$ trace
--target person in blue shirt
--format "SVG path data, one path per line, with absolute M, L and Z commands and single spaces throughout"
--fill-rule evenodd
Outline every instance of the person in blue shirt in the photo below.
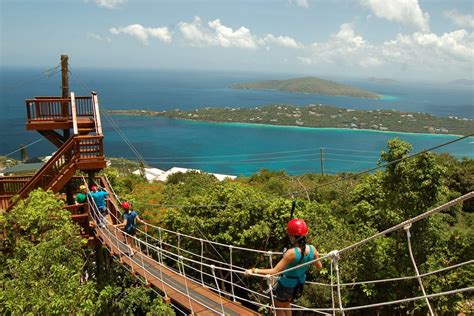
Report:
M 263 269 L 253 268 L 245 271 L 245 275 L 258 274 L 265 275 L 270 274 L 274 274 L 300 265 L 318 258 L 319 254 L 314 246 L 306 244 L 306 236 L 308 232 L 308 228 L 305 222 L 301 219 L 293 219 L 288 222 L 287 230 L 290 240 L 294 247 L 286 251 L 283 255 L 283 257 L 273 269 Z M 293 300 L 301 294 L 306 279 L 306 275 L 309 265 L 308 265 L 283 273 L 279 279 L 274 294 L 276 311 L 276 315 L 287 316 L 291 316 L 291 311 L 290 307 Z M 322 263 L 316 260 L 313 264 L 316 269 L 322 269 Z
M 94 185 L 90 187 L 92 192 L 88 193 L 92 197 L 95 204 L 100 214 L 100 216 L 98 216 L 99 214 L 96 214 L 97 218 L 97 223 L 100 227 L 105 228 L 107 211 L 105 198 L 109 195 L 108 194 L 103 188 L 100 188 L 95 185 Z
M 122 207 L 124 210 L 123 219 L 125 220 L 120 224 L 116 226 L 124 229 L 125 234 L 126 242 L 129 248 L 129 255 L 133 257 L 133 249 L 131 246 L 133 243 L 134 237 L 136 234 L 136 230 L 137 222 L 143 222 L 139 217 L 137 211 L 133 210 L 130 203 L 126 201 L 122 202 Z

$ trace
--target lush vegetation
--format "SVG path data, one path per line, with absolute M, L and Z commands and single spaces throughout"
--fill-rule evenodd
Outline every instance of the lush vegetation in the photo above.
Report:
M 31 193 L 28 199 L 22 201 L 10 212 L 2 215 L 1 220 L 5 238 L 2 245 L 2 255 L 0 261 L 1 270 L 0 305 L 0 314 L 7 315 L 174 315 L 173 311 L 161 302 L 161 298 L 155 296 L 151 290 L 143 287 L 140 281 L 132 276 L 108 255 L 102 247 L 88 248 L 78 233 L 78 228 L 71 221 L 69 212 L 63 210 L 63 202 L 55 198 L 52 193 L 38 190 Z
M 303 93 L 310 93 L 326 95 L 346 96 L 368 98 L 380 98 L 377 94 L 351 86 L 321 79 L 316 77 L 305 77 L 303 78 L 297 78 L 285 80 L 272 80 L 249 83 L 240 83 L 231 85 L 232 88 L 239 89 L 271 90 L 276 90 Z
M 118 193 L 133 202 L 141 217 L 151 223 L 190 235 L 232 245 L 267 250 L 282 250 L 286 243 L 285 230 L 293 198 L 297 201 L 295 216 L 305 219 L 310 227 L 309 240 L 322 254 L 345 247 L 474 189 L 474 160 L 458 160 L 450 156 L 426 153 L 394 164 L 376 172 L 356 178 L 347 178 L 347 174 L 329 175 L 307 174 L 295 177 L 287 175 L 284 171 L 262 170 L 250 177 L 220 182 L 213 176 L 199 173 L 175 174 L 165 183 L 148 183 L 138 175 L 123 176 L 120 170 L 111 167 L 105 171 Z M 0 314 L 138 314 L 161 315 L 173 314 L 171 310 L 99 247 L 93 249 L 85 247 L 61 202 L 50 193 L 39 190 L 34 192 L 11 212 L 1 218 L 5 236 L 1 261 Z M 474 204 L 470 201 L 415 223 L 410 229 L 413 252 L 421 274 L 474 259 Z M 342 254 L 339 260 L 342 283 L 414 275 L 405 232 L 399 230 Z M 422 292 L 416 279 L 342 287 L 343 306 L 355 306 L 419 296 Z M 474 286 L 474 268 L 472 264 L 422 278 L 427 294 Z M 429 299 L 438 314 L 472 313 L 474 297 L 472 291 Z M 427 306 L 424 300 L 370 309 L 346 314 L 427 314 Z M 331 307 L 331 293 L 328 287 L 307 284 L 298 305 Z M 380 163 L 392 162 L 411 153 L 411 144 L 393 138 L 380 157 Z M 255 255 L 239 255 L 236 250 L 233 263 L 245 267 L 268 267 L 268 257 Z M 310 281 L 330 283 L 330 261 L 323 261 L 323 270 L 311 272 Z M 229 262 L 229 253 L 223 249 L 205 247 L 205 256 Z M 266 283 L 255 277 L 240 281 L 257 291 L 266 290 Z M 200 243 L 183 240 L 181 247 L 200 252 Z M 230 274 L 220 273 L 221 278 L 230 278 Z M 221 283 L 221 288 L 229 290 L 228 285 Z M 237 295 L 247 295 L 237 290 Z
M 344 180 L 345 175 L 325 176 L 310 174 L 294 177 L 278 172 L 263 170 L 249 178 L 220 182 L 210 175 L 194 173 L 173 175 L 166 183 L 149 184 L 142 181 L 133 181 L 133 188 L 122 178 L 114 178 L 115 184 L 127 198 L 132 199 L 146 221 L 180 232 L 227 244 L 267 250 L 281 250 L 285 244 L 285 225 L 290 216 L 291 194 L 296 191 L 297 206 L 295 215 L 305 219 L 311 228 L 310 241 L 323 253 L 342 248 L 417 215 L 471 190 L 474 185 L 474 160 L 457 160 L 451 157 L 425 153 L 355 180 Z M 421 274 L 474 259 L 474 209 L 471 204 L 465 202 L 464 207 L 458 206 L 414 224 L 411 228 L 413 253 Z M 340 264 L 342 283 L 414 275 L 405 232 L 401 230 L 380 238 L 341 255 Z M 416 279 L 402 281 L 342 287 L 343 306 L 355 306 L 418 296 L 422 294 Z M 422 278 L 427 294 L 474 286 L 474 269 L 473 264 Z M 472 312 L 473 293 L 458 294 L 430 299 L 433 308 L 440 314 L 452 314 L 456 312 Z M 427 306 L 423 299 L 415 302 L 363 310 L 360 314 L 427 314 Z M 331 294 L 327 287 L 308 285 L 298 303 L 308 306 L 331 306 Z M 380 163 L 387 163 L 408 155 L 412 147 L 408 143 L 395 139 L 389 142 L 387 150 L 381 154 Z M 246 254 L 234 257 L 234 264 L 248 267 L 268 265 L 268 258 Z M 330 264 L 325 260 L 322 271 L 312 273 L 311 281 L 330 283 Z M 218 248 L 205 250 L 208 257 L 229 261 L 229 253 Z M 266 283 L 251 278 L 242 282 L 259 291 L 266 289 Z M 198 251 L 200 244 L 183 240 L 181 246 Z M 324 184 L 335 180 L 341 180 L 330 186 Z M 163 205 L 180 205 L 180 207 L 167 207 Z M 221 273 L 221 277 L 228 278 L 228 274 Z
M 161 116 L 172 118 L 202 121 L 223 122 L 233 122 L 259 124 L 263 124 L 325 128 L 337 128 L 368 129 L 382 131 L 391 131 L 425 133 L 468 135 L 474 130 L 474 123 L 473 119 L 436 117 L 425 113 L 409 113 L 392 110 L 355 110 L 314 104 L 306 106 L 273 105 L 253 108 L 212 108 L 196 109 L 192 111 L 182 111 L 178 110 L 166 112 L 161 112 L 138 110 L 116 110 L 111 112 L 115 114 Z

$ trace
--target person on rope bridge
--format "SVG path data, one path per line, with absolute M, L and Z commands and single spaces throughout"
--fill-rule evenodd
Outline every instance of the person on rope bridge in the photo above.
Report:
M 125 212 L 124 211 L 123 217 L 124 221 L 120 224 L 117 225 L 117 227 L 122 228 L 126 234 L 125 233 L 126 242 L 129 248 L 129 255 L 132 256 L 134 255 L 132 245 L 133 240 L 136 233 L 136 226 L 137 222 L 143 222 L 139 217 L 137 211 L 132 209 L 131 204 L 125 200 L 121 205 Z
M 77 194 L 75 198 L 75 205 L 77 206 L 77 210 L 79 214 L 83 213 L 84 211 L 84 203 L 88 202 L 87 201 L 87 193 L 86 186 L 84 185 L 80 185 L 80 192 L 78 193 Z
M 92 184 L 91 189 L 92 192 L 89 192 L 89 194 L 93 199 L 100 213 L 100 219 L 97 220 L 97 224 L 101 226 L 99 227 L 105 228 L 107 211 L 105 198 L 108 196 L 108 193 L 102 188 Z
M 253 268 L 245 271 L 245 275 L 257 274 L 266 275 L 271 274 L 275 274 L 313 260 L 318 258 L 319 254 L 314 246 L 306 244 L 306 236 L 308 232 L 308 228 L 304 220 L 296 218 L 289 221 L 287 225 L 287 233 L 293 246 L 284 253 L 282 258 L 274 268 L 270 269 L 263 269 Z M 299 297 L 302 293 L 304 284 L 306 280 L 306 275 L 309 265 L 308 265 L 283 273 L 279 279 L 274 293 L 276 312 L 277 315 L 286 315 L 291 316 L 291 312 L 290 305 L 294 299 Z M 316 260 L 313 264 L 316 269 L 322 269 L 322 263 Z

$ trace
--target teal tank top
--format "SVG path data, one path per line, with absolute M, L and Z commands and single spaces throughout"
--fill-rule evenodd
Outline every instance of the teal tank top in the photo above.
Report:
M 297 283 L 304 283 L 306 280 L 306 272 L 310 265 L 307 265 L 302 267 L 283 273 L 278 281 L 282 286 L 290 288 L 296 287 Z M 313 247 L 309 245 L 310 250 L 308 255 L 304 256 L 302 261 L 300 263 L 301 256 L 301 252 L 300 248 L 294 247 L 296 256 L 295 260 L 291 264 L 286 267 L 286 269 L 292 268 L 300 264 L 305 263 L 314 259 Z

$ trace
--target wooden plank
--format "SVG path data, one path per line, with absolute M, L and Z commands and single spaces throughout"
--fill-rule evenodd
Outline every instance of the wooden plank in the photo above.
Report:
M 52 120 L 30 120 L 26 125 L 26 129 L 29 130 L 47 130 L 62 129 L 66 129 L 71 127 L 72 122 L 65 121 L 61 122 Z

